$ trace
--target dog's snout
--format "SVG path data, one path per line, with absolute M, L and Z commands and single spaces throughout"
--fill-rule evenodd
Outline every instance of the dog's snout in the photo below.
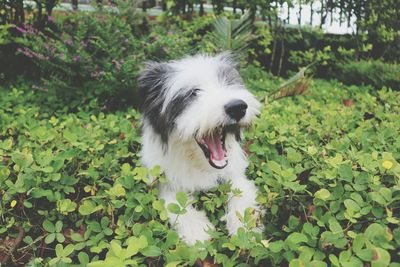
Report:
M 247 103 L 242 100 L 238 99 L 236 99 L 231 101 L 224 106 L 226 114 L 231 118 L 237 121 L 238 121 L 243 118 L 246 113 L 246 110 L 248 106 Z

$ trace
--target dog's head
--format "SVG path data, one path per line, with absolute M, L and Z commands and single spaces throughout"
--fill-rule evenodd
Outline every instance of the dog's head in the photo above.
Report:
M 215 168 L 222 169 L 228 164 L 227 152 L 225 142 L 228 135 L 233 135 L 237 140 L 240 136 L 240 129 L 249 125 L 257 114 L 260 104 L 255 98 L 244 86 L 230 53 L 223 53 L 216 56 L 197 55 L 184 58 L 180 60 L 163 63 L 149 62 L 139 77 L 139 91 L 143 101 L 143 108 L 144 124 L 152 127 L 155 133 L 159 135 L 163 143 L 168 144 L 174 138 L 182 142 L 195 142 L 203 152 L 210 165 Z

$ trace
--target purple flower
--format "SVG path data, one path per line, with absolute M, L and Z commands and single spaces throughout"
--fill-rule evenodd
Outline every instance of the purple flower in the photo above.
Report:
M 80 61 L 80 56 L 78 55 L 74 56 L 73 55 L 72 61 L 76 62 Z
M 28 32 L 22 27 L 19 27 L 17 26 L 16 28 L 19 32 L 24 33 Z
M 31 58 L 33 57 L 33 53 L 30 49 L 26 48 L 19 48 L 16 50 L 27 57 Z

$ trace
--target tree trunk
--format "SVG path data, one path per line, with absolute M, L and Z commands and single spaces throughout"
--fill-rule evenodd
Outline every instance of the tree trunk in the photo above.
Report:
M 200 16 L 203 16 L 204 14 L 204 2 L 201 0 L 200 3 L 200 11 L 199 9 Z
M 279 76 L 281 73 L 282 66 L 285 50 L 284 41 L 285 43 L 285 30 L 286 29 L 282 28 L 283 32 L 282 31 L 281 46 L 281 53 L 279 63 L 277 75 Z
M 15 16 L 14 18 L 15 22 L 13 23 L 17 24 L 21 24 L 25 22 L 25 17 L 23 5 L 23 0 L 18 0 L 17 2 L 16 0 L 15 11 Z
M 320 15 L 321 16 L 320 23 L 320 28 L 322 28 L 322 27 L 325 22 L 324 8 L 325 8 L 324 4 L 324 0 L 321 0 L 321 4 Z
M 300 27 L 301 23 L 301 18 L 302 8 L 302 4 L 301 0 L 297 1 L 299 2 L 299 7 L 298 20 L 298 24 Z
M 43 15 L 43 8 L 41 0 L 35 0 L 36 6 L 38 11 L 35 23 L 37 24 L 37 25 L 41 23 Z
M 71 1 L 72 7 L 72 8 L 75 12 L 76 11 L 78 10 L 78 0 L 73 0 Z
M 145 12 L 147 11 L 147 3 L 148 2 L 144 1 L 142 3 L 142 11 Z

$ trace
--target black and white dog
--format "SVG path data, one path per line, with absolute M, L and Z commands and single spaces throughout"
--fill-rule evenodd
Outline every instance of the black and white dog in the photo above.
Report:
M 244 86 L 231 55 L 227 52 L 216 56 L 198 55 L 164 63 L 148 63 L 139 78 L 139 91 L 143 99 L 142 144 L 141 158 L 143 165 L 150 168 L 159 164 L 168 182 L 160 184 L 160 198 L 165 200 L 166 204 L 176 202 L 176 193 L 180 191 L 189 192 L 206 190 L 217 185 L 218 181 L 222 179 L 231 183 L 232 187 L 241 190 L 241 195 L 230 197 L 225 218 L 229 233 L 234 234 L 243 224 L 236 214 L 243 214 L 247 207 L 258 208 L 255 200 L 257 191 L 255 185 L 245 177 L 245 170 L 248 165 L 245 154 L 239 144 L 240 132 L 243 127 L 248 126 L 258 113 L 260 104 L 256 99 Z M 169 214 L 170 223 L 174 223 L 181 238 L 189 244 L 193 244 L 198 240 L 203 241 L 209 238 L 207 230 L 213 227 L 204 212 L 189 206 L 186 213 L 182 215 Z

